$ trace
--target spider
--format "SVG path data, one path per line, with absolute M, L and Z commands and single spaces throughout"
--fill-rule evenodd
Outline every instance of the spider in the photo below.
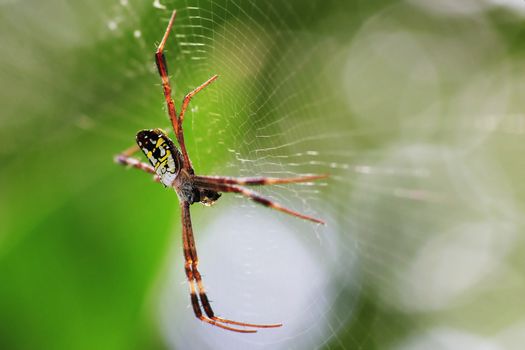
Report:
M 154 175 L 154 180 L 161 183 L 166 187 L 172 187 L 176 192 L 180 202 L 182 227 L 183 249 L 185 264 L 185 272 L 189 286 L 191 303 L 195 316 L 202 321 L 230 331 L 245 333 L 252 333 L 257 332 L 256 328 L 271 328 L 283 326 L 280 324 L 255 324 L 235 321 L 216 316 L 211 306 L 202 281 L 201 275 L 198 270 L 198 258 L 193 233 L 190 212 L 190 205 L 199 202 L 207 206 L 211 205 L 221 196 L 221 192 L 237 193 L 263 205 L 297 217 L 324 225 L 323 221 L 297 212 L 287 208 L 243 186 L 282 184 L 313 181 L 327 177 L 327 175 L 315 175 L 286 178 L 259 177 L 243 178 L 212 176 L 199 176 L 195 174 L 185 146 L 182 124 L 184 120 L 184 115 L 192 98 L 196 94 L 217 79 L 217 74 L 213 76 L 201 85 L 186 95 L 179 114 L 176 112 L 167 70 L 164 48 L 177 12 L 173 11 L 164 35 L 155 53 L 156 64 L 162 81 L 163 90 L 169 116 L 180 150 L 175 146 L 173 142 L 162 129 L 149 129 L 139 131 L 136 136 L 136 144 L 116 156 L 114 161 L 120 164 L 142 170 Z M 132 157 L 140 149 L 150 161 L 150 165 Z M 240 328 L 234 326 L 247 327 Z

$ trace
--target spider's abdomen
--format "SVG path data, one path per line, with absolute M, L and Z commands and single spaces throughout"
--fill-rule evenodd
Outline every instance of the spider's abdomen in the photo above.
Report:
M 148 130 L 142 130 L 137 133 L 136 140 L 138 145 L 146 156 L 151 164 L 154 168 L 155 172 L 159 177 L 161 182 L 166 186 L 171 186 L 173 182 L 179 173 L 182 163 L 182 157 L 180 152 L 175 146 L 169 137 L 160 129 L 150 129 Z

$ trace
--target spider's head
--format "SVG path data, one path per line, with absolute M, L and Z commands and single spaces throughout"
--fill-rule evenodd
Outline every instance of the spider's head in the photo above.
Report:
M 166 186 L 172 186 L 173 182 L 179 173 L 182 165 L 182 155 L 171 140 L 163 130 L 159 129 L 140 130 L 136 136 L 136 142 L 146 156 L 153 167 L 161 182 Z

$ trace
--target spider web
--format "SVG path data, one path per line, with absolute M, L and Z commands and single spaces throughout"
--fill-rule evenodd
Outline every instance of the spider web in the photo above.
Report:
M 355 267 L 356 243 L 347 230 L 349 224 L 341 206 L 347 200 L 350 183 L 346 175 L 353 152 L 347 149 L 352 133 L 349 127 L 337 125 L 341 120 L 340 103 L 334 95 L 338 88 L 330 83 L 337 57 L 326 60 L 326 53 L 343 54 L 334 38 L 321 37 L 304 25 L 308 24 L 291 4 L 281 7 L 272 4 L 200 1 L 195 3 L 166 4 L 166 9 L 177 8 L 177 18 L 166 56 L 177 102 L 186 93 L 216 72 L 221 78 L 194 99 L 185 123 L 185 132 L 191 158 L 198 173 L 237 176 L 263 176 L 284 177 L 308 174 L 331 173 L 332 179 L 315 183 L 260 188 L 261 192 L 283 204 L 328 221 L 326 228 L 271 212 L 240 198 L 223 197 L 212 210 L 193 207 L 193 220 L 204 281 L 217 313 L 231 319 L 260 323 L 284 322 L 285 326 L 277 331 L 262 330 L 251 338 L 242 338 L 205 326 L 195 319 L 189 306 L 180 243 L 175 240 L 165 273 L 160 276 L 158 284 L 163 296 L 159 307 L 162 332 L 168 344 L 175 348 L 260 348 L 270 346 L 274 348 L 301 348 L 328 345 L 352 318 L 360 291 L 352 284 L 359 273 Z M 140 27 L 132 29 L 144 56 L 144 64 L 151 74 L 152 45 L 142 40 Z M 156 37 L 160 39 L 170 11 L 159 8 Z M 135 129 L 166 124 L 163 113 L 157 120 L 138 120 Z M 317 5 L 309 3 L 303 13 L 314 21 Z M 173 227 L 174 232 L 180 231 L 178 220 Z M 158 99 L 159 92 L 156 88 L 153 99 Z
M 144 240 L 129 249 L 137 252 L 127 263 L 140 260 L 144 251 L 159 255 L 160 231 L 173 238 L 145 305 L 156 329 L 145 342 L 178 349 L 308 349 L 313 348 L 336 349 L 519 349 L 525 335 L 522 212 L 524 194 L 523 134 L 525 130 L 522 46 L 511 39 L 520 35 L 514 24 L 522 20 L 523 5 L 516 1 L 442 1 L 439 6 L 420 0 L 371 2 L 293 1 L 137 1 L 91 2 L 70 7 L 59 0 L 58 13 L 35 3 L 34 13 L 20 7 L 29 28 L 44 23 L 52 48 L 70 49 L 75 55 L 49 55 L 45 71 L 31 52 L 53 51 L 47 46 L 30 49 L 1 33 L 11 49 L 1 57 L 3 78 L 14 88 L 19 78 L 37 90 L 51 89 L 61 96 L 59 109 L 37 93 L 31 105 L 7 103 L 11 96 L 25 96 L 26 89 L 11 88 L 1 99 L 5 115 L 21 116 L 1 121 L 0 154 L 10 171 L 37 198 L 84 198 L 94 181 L 108 179 L 138 190 L 126 196 L 112 186 L 106 191 L 115 204 L 107 211 L 129 220 L 121 235 L 134 230 L 151 233 L 151 247 Z M 196 173 L 208 175 L 285 177 L 328 172 L 330 179 L 313 183 L 259 188 L 262 193 L 291 208 L 327 221 L 327 226 L 314 225 L 256 205 L 245 199 L 225 194 L 213 208 L 192 206 L 193 224 L 204 282 L 217 315 L 234 320 L 257 323 L 284 323 L 283 327 L 242 336 L 203 324 L 192 315 L 184 272 L 176 196 L 142 180 L 145 174 L 126 173 L 109 163 L 109 154 L 130 145 L 138 129 L 169 126 L 152 54 L 167 24 L 171 9 L 177 9 L 177 18 L 165 52 L 176 102 L 215 73 L 221 77 L 193 99 L 185 118 L 185 139 Z M 24 220 L 0 220 L 2 232 L 29 232 L 58 208 L 76 204 L 58 199 Z M 1 210 L 26 212 L 27 196 L 20 196 L 2 182 Z M 41 156 L 14 157 L 19 147 L 34 152 L 42 135 L 53 150 L 54 161 Z M 25 237 L 9 233 L 0 237 L 2 259 Z M 15 28 L 27 39 L 35 32 L 15 23 L 16 16 L 6 16 L 2 27 Z M 140 209 L 118 209 L 124 198 L 141 203 Z M 35 185 L 34 174 L 57 185 Z M 47 22 L 53 16 L 68 19 L 62 26 Z M 94 62 L 79 73 L 73 62 Z M 10 130 L 22 129 L 34 123 L 38 126 L 19 134 Z M 78 138 L 78 148 L 61 147 Z M 49 175 L 38 170 L 49 162 Z M 118 248 L 125 239 L 115 234 Z M 91 215 L 99 219 L 99 207 Z
M 221 78 L 193 101 L 185 126 L 190 154 L 198 173 L 240 176 L 260 175 L 281 177 L 323 173 L 331 173 L 331 179 L 320 183 L 262 188 L 261 192 L 286 205 L 327 220 L 327 227 L 317 226 L 270 212 L 239 198 L 223 198 L 213 210 L 192 210 L 205 285 L 219 315 L 244 322 L 283 322 L 285 327 L 245 337 L 204 326 L 194 319 L 189 307 L 179 243 L 175 241 L 165 272 L 159 278 L 159 320 L 165 342 L 174 348 L 269 348 L 275 349 L 334 348 L 419 348 L 439 344 L 463 344 L 462 348 L 478 348 L 510 341 L 502 335 L 485 336 L 482 326 L 457 313 L 482 294 L 499 296 L 484 283 L 487 275 L 505 276 L 500 266 L 517 238 L 517 208 L 494 156 L 487 155 L 492 137 L 499 142 L 508 135 L 522 135 L 523 115 L 513 108 L 513 82 L 506 63 L 491 65 L 504 51 L 487 22 L 482 20 L 472 29 L 467 27 L 488 5 L 451 6 L 448 16 L 462 18 L 453 24 L 464 39 L 475 43 L 470 48 L 459 48 L 439 19 L 431 18 L 435 10 L 418 1 L 374 7 L 353 4 L 326 7 L 317 2 L 306 3 L 189 1 L 172 3 L 154 2 L 156 35 L 160 39 L 170 8 L 177 8 L 178 14 L 167 58 L 178 102 L 189 91 L 216 72 Z M 139 23 L 133 32 L 144 57 L 133 64 L 150 74 L 152 45 L 142 37 Z M 154 120 L 135 119 L 136 129 L 166 122 L 159 113 Z M 406 18 L 405 10 L 416 11 L 432 23 Z M 449 89 L 441 97 L 439 77 L 447 78 Z M 469 82 L 455 75 L 462 69 L 474 78 Z M 124 2 L 120 14 L 129 20 L 130 6 Z M 463 55 L 488 56 L 470 64 Z M 503 309 L 499 322 L 512 317 L 512 311 Z M 159 90 L 141 91 L 149 98 Z M 504 87 L 495 93 L 490 88 L 495 84 Z M 438 54 L 446 46 L 450 55 Z M 473 39 L 481 30 L 483 40 Z M 490 98 L 477 102 L 490 91 Z M 418 32 L 427 23 L 427 32 Z M 173 232 L 180 230 L 176 221 Z

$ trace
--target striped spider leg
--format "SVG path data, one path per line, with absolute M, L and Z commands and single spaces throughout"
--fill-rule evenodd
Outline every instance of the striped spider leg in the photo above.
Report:
M 154 175 L 153 179 L 159 183 L 160 179 L 156 174 L 154 167 L 133 157 L 132 156 L 140 150 L 139 145 L 133 145 L 119 154 L 114 157 L 114 161 L 119 164 L 129 167 L 138 169 Z
M 193 96 L 207 86 L 216 79 L 217 75 L 213 76 L 207 81 L 185 96 L 178 115 L 171 95 L 171 88 L 168 77 L 165 57 L 163 51 L 167 39 L 175 18 L 175 11 L 173 11 L 167 29 L 155 55 L 158 70 L 162 80 L 162 85 L 168 112 L 171 122 L 180 150 L 162 129 L 148 129 L 139 131 L 136 136 L 137 145 L 130 147 L 119 154 L 114 158 L 116 163 L 141 170 L 154 176 L 154 180 L 174 189 L 179 199 L 181 214 L 183 248 L 185 263 L 185 271 L 190 291 L 190 299 L 195 316 L 202 321 L 230 331 L 245 333 L 252 333 L 257 332 L 256 328 L 271 328 L 283 326 L 279 324 L 257 324 L 234 321 L 216 316 L 211 306 L 203 284 L 201 275 L 198 269 L 198 257 L 193 232 L 190 213 L 190 205 L 198 202 L 205 205 L 211 205 L 221 196 L 221 192 L 227 192 L 238 193 L 258 203 L 291 215 L 317 223 L 325 224 L 322 220 L 305 215 L 287 208 L 243 186 L 283 184 L 304 182 L 317 180 L 327 177 L 327 175 L 318 175 L 289 178 L 275 178 L 265 177 L 241 178 L 210 176 L 196 176 L 189 157 L 185 147 L 182 125 L 184 118 L 184 114 Z M 149 164 L 141 161 L 133 156 L 140 149 L 148 159 Z
M 173 25 L 176 15 L 176 10 L 174 10 L 170 19 L 164 35 L 155 53 L 155 59 L 159 74 L 161 78 L 163 90 L 168 112 L 176 138 L 180 146 L 183 158 L 183 168 L 186 169 L 193 174 L 193 169 L 185 145 L 182 124 L 186 110 L 193 96 L 217 79 L 218 75 L 214 75 L 209 79 L 191 92 L 186 95 L 183 101 L 180 114 L 177 115 L 174 102 L 172 98 L 172 91 L 169 79 L 166 59 L 164 53 L 164 48 Z
M 194 182 L 197 186 L 218 192 L 227 192 L 238 193 L 254 201 L 255 202 L 279 211 L 307 220 L 317 223 L 326 224 L 322 220 L 309 216 L 300 213 L 287 208 L 278 203 L 267 198 L 254 191 L 241 186 L 284 184 L 304 182 L 308 182 L 329 177 L 326 175 L 311 175 L 291 178 L 278 178 L 264 177 L 242 178 L 227 177 L 213 176 L 194 176 Z

